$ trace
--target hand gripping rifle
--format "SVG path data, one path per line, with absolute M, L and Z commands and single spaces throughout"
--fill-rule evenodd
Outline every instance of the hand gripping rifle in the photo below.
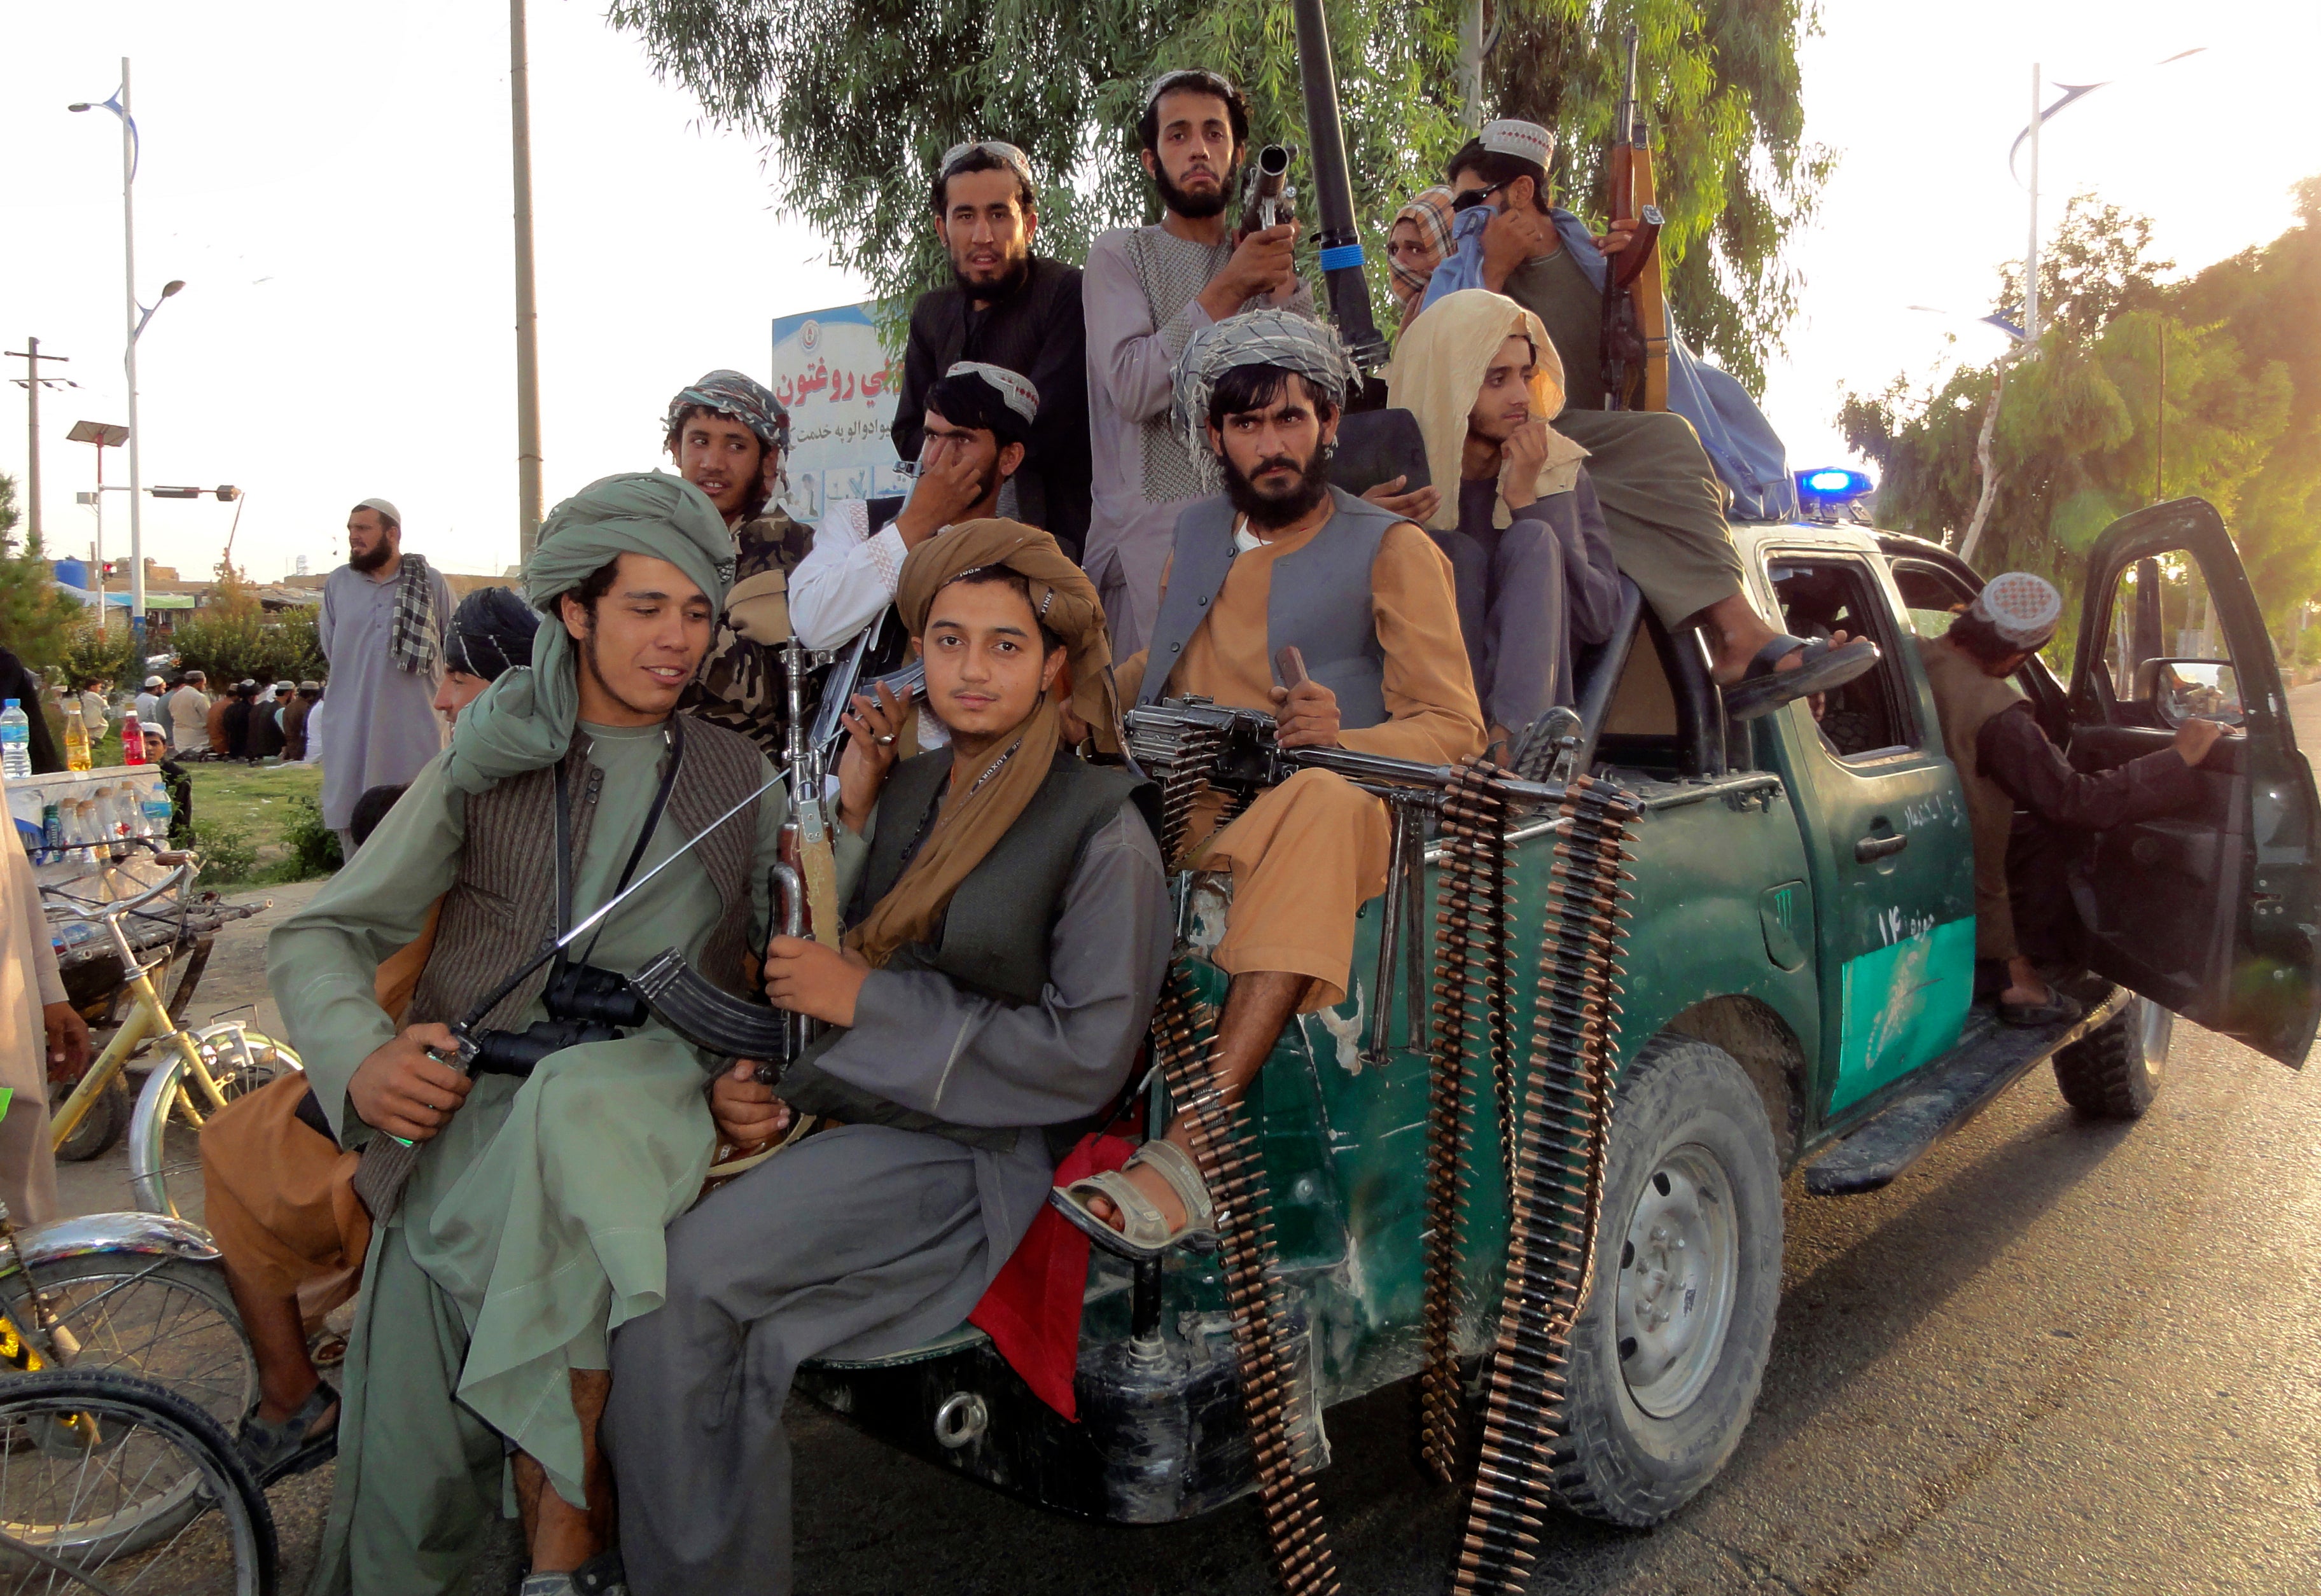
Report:
M 430 1049 L 430 1056 L 468 1074 L 484 1047 L 478 1030 L 485 1017 L 539 968 L 598 925 L 670 866 L 780 783 L 778 776 L 763 784 L 561 937 L 542 948 L 450 1028 L 455 1041 L 451 1050 Z M 415 1166 L 421 1145 L 381 1130 L 364 1149 L 351 1185 L 377 1223 L 383 1223 L 394 1212 Z M 648 966 L 649 971 L 673 962 L 685 978 L 664 980 L 657 990 L 647 990 L 640 975 L 628 983 L 651 1011 L 687 1039 L 720 1052 L 727 1050 L 696 1038 L 680 1020 L 664 1012 L 661 994 L 674 986 L 680 1008 L 695 986 L 715 993 L 719 1002 L 762 1018 L 760 1028 L 747 1032 L 748 1041 L 769 1035 L 778 1046 L 780 1030 L 772 1009 L 744 1003 L 717 990 L 688 967 L 678 949 L 665 951 Z M 758 1056 L 757 1053 L 736 1050 L 733 1056 Z
M 1628 246 L 1608 258 L 1601 321 L 1600 349 L 1606 409 L 1666 410 L 1669 332 L 1659 236 L 1665 220 L 1657 207 L 1647 125 L 1637 96 L 1639 31 L 1632 23 L 1625 33 L 1626 69 L 1606 160 L 1607 222 L 1634 222 Z

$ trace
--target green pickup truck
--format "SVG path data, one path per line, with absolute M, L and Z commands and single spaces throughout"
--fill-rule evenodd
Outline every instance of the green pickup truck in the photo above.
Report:
M 2204 765 L 2199 812 L 2089 836 L 2067 868 L 2088 936 L 2089 969 L 2062 980 L 2086 1002 L 2085 1020 L 2037 1031 L 2005 1027 L 1975 994 L 1971 828 L 1916 647 L 1980 587 L 1975 573 L 1938 545 L 1830 520 L 1735 528 L 1756 600 L 1798 634 L 1817 627 L 1874 638 L 1884 659 L 1822 707 L 1796 703 L 1746 726 L 1727 722 L 1695 638 L 1670 638 L 1628 593 L 1616 635 L 1579 661 L 1580 733 L 1564 765 L 1625 788 L 1637 803 L 1615 1092 L 1602 1156 L 1592 1277 L 1551 1403 L 1549 1496 L 1577 1513 L 1640 1527 L 1673 1514 L 1724 1466 L 1752 1413 L 1779 1305 L 1785 1178 L 1829 1198 L 1878 1190 L 2031 1068 L 2046 1062 L 2076 1111 L 2133 1119 L 2153 1101 L 2177 1014 L 2299 1066 L 2321 1020 L 2321 814 L 2261 615 L 2223 522 L 2205 502 L 2181 499 L 2122 519 L 2094 548 L 2069 684 L 2033 660 L 2019 680 L 2043 725 L 2081 770 L 2104 769 L 2167 745 L 2176 720 L 2198 712 L 2237 726 Z M 1327 1463 L 1326 1410 L 1418 1372 L 1424 1360 L 1430 1056 L 1424 1040 L 1431 880 L 1442 851 L 1414 825 L 1404 878 L 1364 909 L 1348 1002 L 1288 1028 L 1249 1102 L 1271 1196 L 1275 1274 L 1295 1337 L 1290 1379 L 1302 1468 Z M 1097 1253 L 1088 1283 L 1072 1423 L 1042 1406 L 972 1327 L 875 1364 L 811 1364 L 799 1388 L 890 1443 L 1024 1499 L 1092 1520 L 1148 1524 L 1198 1515 L 1251 1489 L 1255 1474 L 1221 1265 L 1188 1251 L 1134 1267 Z M 1508 1260 L 1508 1206 L 1493 1130 L 1476 1125 L 1463 1228 L 1456 1344 L 1470 1370 L 1488 1365 Z M 1515 964 L 1538 965 L 1554 820 L 1543 812 L 1508 829 Z M 1179 969 L 1213 1002 L 1225 984 L 1200 950 L 1214 940 L 1216 883 L 1184 877 Z M 1157 1085 L 1139 1111 L 1160 1122 Z

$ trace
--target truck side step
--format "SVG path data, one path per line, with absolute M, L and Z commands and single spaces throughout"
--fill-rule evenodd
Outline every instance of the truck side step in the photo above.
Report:
M 1806 1165 L 1805 1187 L 1810 1196 L 1839 1196 L 1866 1193 L 1885 1188 L 1939 1140 L 1967 1122 L 2023 1075 L 2120 1012 L 2133 994 L 2115 985 L 2077 1021 L 2040 1028 L 2008 1027 L 1989 1010 L 1980 1006 L 1971 1013 L 1956 1048 L 1910 1077 L 1883 1107 Z

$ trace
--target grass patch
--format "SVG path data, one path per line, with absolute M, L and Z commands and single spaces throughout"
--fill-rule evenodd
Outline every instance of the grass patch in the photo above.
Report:
M 194 784 L 194 812 L 199 842 L 208 858 L 203 875 L 205 884 L 289 882 L 330 874 L 336 852 L 319 849 L 313 833 L 317 827 L 323 771 L 315 766 L 258 766 L 196 762 L 186 766 Z

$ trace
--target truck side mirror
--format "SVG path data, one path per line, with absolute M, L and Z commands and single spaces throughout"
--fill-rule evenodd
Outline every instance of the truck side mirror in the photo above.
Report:
M 2244 717 L 2235 667 L 2227 661 L 2159 657 L 2141 661 L 2135 674 L 2135 695 L 2138 701 L 2149 703 L 2162 723 L 2173 727 L 2190 718 L 2210 719 L 2231 726 L 2242 725 Z

